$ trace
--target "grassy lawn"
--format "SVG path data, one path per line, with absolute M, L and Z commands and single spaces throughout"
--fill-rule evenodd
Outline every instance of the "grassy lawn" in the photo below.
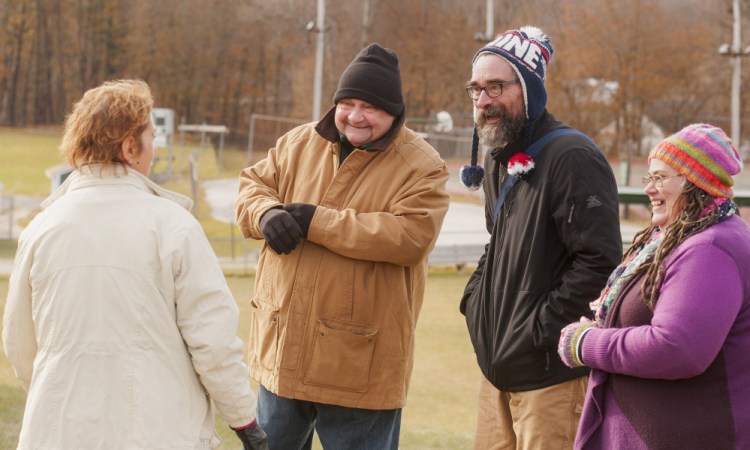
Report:
M 7 195 L 20 195 L 43 196 L 49 195 L 50 183 L 44 172 L 48 168 L 62 163 L 58 148 L 60 144 L 62 130 L 58 128 L 38 129 L 0 128 L 0 151 L 4 162 L 0 167 L 0 181 L 4 186 L 3 193 Z M 195 153 L 198 163 L 198 174 L 200 179 L 236 177 L 244 166 L 247 154 L 245 149 L 235 148 L 224 148 L 222 169 L 218 168 L 216 152 L 208 147 L 200 148 L 199 143 L 186 140 L 182 146 L 175 144 L 172 151 L 173 161 L 173 179 L 164 186 L 190 196 L 190 154 Z M 168 149 L 159 148 L 157 152 L 155 164 L 152 169 L 153 174 L 167 171 Z
M 469 448 L 476 423 L 475 410 L 477 391 L 480 374 L 468 336 L 463 318 L 458 311 L 458 302 L 469 275 L 465 273 L 432 273 L 428 279 L 426 295 L 417 329 L 415 364 L 407 404 L 403 412 L 400 449 L 420 450 Z M 0 448 L 15 448 L 26 394 L 18 385 L 4 355 L 0 353 Z M 249 299 L 252 293 L 254 279 L 250 277 L 230 277 L 227 280 L 242 311 L 239 334 L 245 342 L 249 334 Z M 223 442 L 220 449 L 240 449 L 239 442 L 219 417 L 216 424 Z M 0 279 L 0 307 L 4 308 L 8 285 L 8 279 Z M 321 448 L 317 442 L 314 448 Z
M 247 150 L 239 148 L 224 148 L 221 169 L 217 163 L 217 152 L 209 147 L 201 148 L 199 143 L 186 140 L 182 146 L 175 144 L 172 150 L 172 176 L 162 185 L 166 188 L 181 193 L 195 199 L 197 206 L 194 211 L 205 232 L 210 238 L 215 251 L 220 256 L 242 255 L 261 245 L 260 241 L 244 241 L 235 226 L 214 220 L 210 215 L 202 190 L 198 188 L 194 198 L 191 178 L 190 155 L 195 154 L 197 162 L 199 181 L 220 178 L 235 178 L 244 167 L 247 160 Z M 61 138 L 61 130 L 56 128 L 27 130 L 14 128 L 0 128 L 0 151 L 4 160 L 0 167 L 0 182 L 3 186 L 0 192 L 3 196 L 26 196 L 45 197 L 50 194 L 50 181 L 45 174 L 46 169 L 62 163 L 58 149 Z M 152 169 L 152 174 L 161 174 L 167 171 L 167 163 L 170 155 L 168 149 L 160 148 L 157 152 L 155 163 Z M 0 241 L 0 258 L 13 257 L 15 243 L 7 243 Z M 17 215 L 14 222 L 22 226 L 28 223 L 36 212 L 24 217 Z M 0 205 L 8 205 L 7 201 Z
M 17 241 L 15 240 L 4 239 L 0 239 L 0 258 L 7 259 L 13 259 L 15 255 L 17 247 Z
M 32 130 L 0 128 L 0 151 L 2 155 L 3 162 L 0 166 L 0 181 L 3 185 L 3 194 L 28 195 L 48 195 L 50 187 L 50 180 L 44 175 L 44 170 L 61 162 L 58 152 L 61 137 L 59 129 Z

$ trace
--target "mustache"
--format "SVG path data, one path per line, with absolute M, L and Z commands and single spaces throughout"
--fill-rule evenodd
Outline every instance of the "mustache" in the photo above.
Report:
M 474 113 L 475 125 L 482 143 L 491 147 L 499 147 L 511 142 L 515 142 L 519 137 L 525 125 L 526 121 L 524 116 L 513 114 L 507 107 L 500 105 L 488 105 L 484 108 L 475 108 Z M 491 118 L 499 118 L 499 123 L 493 124 L 488 124 L 487 120 Z
M 477 125 L 481 125 L 485 124 L 488 118 L 500 117 L 501 119 L 506 120 L 508 117 L 508 111 L 503 107 L 499 105 L 489 105 L 484 108 L 475 108 L 474 114 L 474 118 Z

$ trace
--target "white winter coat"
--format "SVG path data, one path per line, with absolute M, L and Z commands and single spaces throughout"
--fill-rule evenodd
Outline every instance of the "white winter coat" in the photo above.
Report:
M 198 222 L 188 212 L 192 202 L 188 198 L 163 189 L 133 170 L 100 171 L 98 166 L 74 172 L 58 192 L 44 202 L 42 210 L 21 234 L 3 320 L 4 350 L 28 396 L 19 442 L 20 449 L 192 449 L 216 447 L 212 401 L 230 426 L 243 426 L 254 420 L 256 398 L 249 385 L 241 341 L 237 336 L 238 310 L 214 254 Z

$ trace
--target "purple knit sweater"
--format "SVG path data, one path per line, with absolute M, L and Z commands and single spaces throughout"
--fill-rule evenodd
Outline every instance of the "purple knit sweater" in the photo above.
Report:
M 665 275 L 654 313 L 645 306 L 641 294 L 642 277 L 632 280 L 613 303 L 603 328 L 590 329 L 583 340 L 582 359 L 592 370 L 575 447 L 582 449 L 700 449 L 750 449 L 750 227 L 739 217 L 733 216 L 692 236 L 671 252 L 665 263 Z

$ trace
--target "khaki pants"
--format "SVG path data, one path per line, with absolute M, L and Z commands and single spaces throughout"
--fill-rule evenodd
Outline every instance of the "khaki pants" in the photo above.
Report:
M 480 383 L 477 427 L 473 450 L 523 450 L 572 449 L 582 409 L 588 378 L 584 376 L 573 380 L 537 390 L 518 392 L 507 392 L 496 389 L 484 376 Z

